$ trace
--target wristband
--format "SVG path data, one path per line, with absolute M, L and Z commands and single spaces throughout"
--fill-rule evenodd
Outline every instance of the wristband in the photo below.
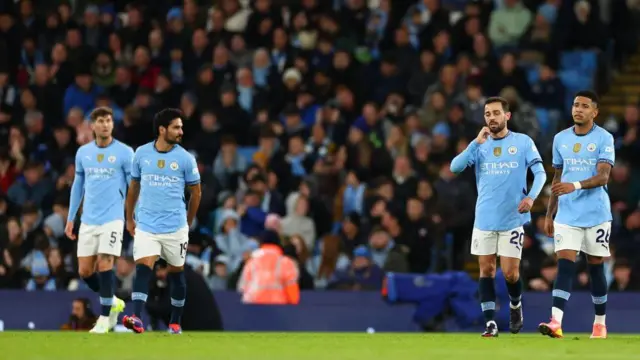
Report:
M 582 187 L 580 182 L 573 182 L 573 184 L 576 190 L 580 190 Z

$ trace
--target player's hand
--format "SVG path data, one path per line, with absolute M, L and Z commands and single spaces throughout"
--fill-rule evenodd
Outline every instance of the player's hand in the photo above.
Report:
M 480 131 L 476 139 L 477 143 L 479 144 L 483 144 L 488 138 L 490 134 L 490 130 L 489 127 L 485 126 Z
M 546 217 L 544 227 L 544 232 L 548 237 L 552 237 L 553 238 L 555 234 L 554 229 L 554 222 L 552 218 Z
M 553 185 L 551 189 L 554 196 L 560 196 L 562 195 L 571 193 L 571 192 L 575 191 L 575 186 L 571 183 L 557 183 Z
M 534 201 L 534 200 L 529 197 L 525 197 L 521 202 L 518 207 L 518 212 L 521 213 L 526 213 L 530 211 L 533 205 Z
M 68 221 L 65 226 L 65 235 L 71 240 L 76 240 L 76 236 L 73 232 L 74 226 L 74 222 L 72 221 Z
M 135 232 L 136 224 L 135 220 L 131 219 L 132 220 L 127 220 L 126 225 L 127 230 L 130 234 L 131 236 L 135 236 Z

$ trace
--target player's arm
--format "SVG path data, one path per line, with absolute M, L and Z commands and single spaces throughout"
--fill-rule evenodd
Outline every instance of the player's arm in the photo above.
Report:
M 124 175 L 126 183 L 128 184 L 132 181 L 131 171 L 134 159 L 134 153 L 132 149 L 127 147 L 125 157 L 122 168 Z
M 594 176 L 585 180 L 581 181 L 573 185 L 578 189 L 590 189 L 607 185 L 609 180 L 609 176 L 612 168 L 611 164 L 607 162 L 599 162 L 597 165 L 597 174 Z
M 542 163 L 543 162 L 539 162 L 534 164 L 530 168 L 534 176 L 534 179 L 530 190 L 527 196 L 534 200 L 538 197 L 542 190 L 545 184 L 547 179 L 546 172 Z
M 464 151 L 459 154 L 451 161 L 450 166 L 450 170 L 454 173 L 458 173 L 462 172 L 466 168 L 474 165 L 475 161 L 475 155 L 479 145 L 476 140 L 473 140 L 467 147 Z
M 79 150 L 76 154 L 75 165 L 75 174 L 71 189 L 70 200 L 67 222 L 65 226 L 65 234 L 70 240 L 75 240 L 75 236 L 73 233 L 74 221 L 81 205 L 83 199 L 85 175 L 82 163 L 82 158 Z
M 547 211 L 546 215 L 547 219 L 553 219 L 557 211 L 558 207 L 558 197 L 552 193 L 549 198 Z M 553 179 L 552 180 L 552 187 L 557 184 L 561 184 L 561 178 L 563 169 L 555 167 L 554 170 L 555 170 Z
M 467 167 L 473 166 L 476 161 L 476 154 L 479 146 L 484 143 L 489 136 L 490 132 L 489 128 L 485 126 L 480 131 L 478 135 L 467 147 L 464 151 L 456 156 L 452 161 L 450 165 L 450 170 L 454 173 L 460 173 Z
M 131 182 L 130 182 L 126 200 L 125 208 L 126 220 L 129 224 L 134 222 L 134 215 L 133 217 L 135 207 L 139 197 L 140 191 L 140 179 L 132 178 Z
M 72 222 L 74 221 L 79 209 L 82 202 L 84 191 L 84 183 L 85 179 L 84 176 L 84 172 L 80 173 L 81 172 L 76 171 L 72 185 L 70 195 L 70 201 L 68 214 L 67 221 Z
M 201 180 L 197 162 L 193 156 L 189 155 L 185 162 L 184 171 L 185 182 L 189 192 L 190 192 L 190 198 L 188 206 L 187 221 L 190 228 L 196 216 L 199 206 L 201 198 Z
M 201 199 L 201 183 L 196 183 L 196 184 L 188 186 L 188 190 L 190 193 L 190 198 L 188 206 L 187 219 L 188 225 L 191 226 L 196 215 L 198 210 Z
M 140 165 L 140 147 L 135 153 L 131 161 L 130 174 L 131 179 L 130 181 L 125 204 L 125 215 L 128 229 L 134 229 L 135 227 L 134 217 L 134 213 L 135 207 L 139 197 L 140 191 L 141 170 Z M 132 227 L 130 228 L 130 223 Z

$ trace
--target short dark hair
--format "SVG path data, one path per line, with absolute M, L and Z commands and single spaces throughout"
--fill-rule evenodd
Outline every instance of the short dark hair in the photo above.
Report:
M 174 119 L 178 118 L 182 118 L 183 114 L 181 110 L 172 108 L 167 108 L 162 110 L 155 115 L 153 120 L 154 132 L 155 136 L 159 136 L 159 127 L 168 128 L 170 124 Z
M 505 98 L 497 96 L 493 96 L 495 97 L 491 97 L 487 98 L 484 105 L 486 106 L 486 105 L 494 103 L 500 103 L 502 106 L 504 112 L 509 112 L 509 104 L 507 100 Z
M 598 96 L 594 91 L 588 90 L 581 90 L 576 93 L 575 97 L 584 97 L 590 99 L 594 105 L 594 107 L 598 107 L 599 100 Z
M 107 107 L 97 107 L 99 108 L 95 108 L 90 114 L 89 117 L 92 122 L 94 122 L 100 117 L 113 116 L 113 111 L 111 108 Z

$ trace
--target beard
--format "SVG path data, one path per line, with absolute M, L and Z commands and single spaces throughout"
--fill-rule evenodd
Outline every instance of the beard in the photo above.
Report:
M 491 126 L 489 126 L 490 132 L 493 134 L 497 134 L 504 130 L 506 126 L 506 122 L 504 122 L 500 124 L 497 124 L 495 128 Z
M 180 136 L 177 137 L 172 139 L 167 136 L 165 136 L 164 139 L 167 144 L 173 145 L 180 144 L 182 139 L 182 137 Z

